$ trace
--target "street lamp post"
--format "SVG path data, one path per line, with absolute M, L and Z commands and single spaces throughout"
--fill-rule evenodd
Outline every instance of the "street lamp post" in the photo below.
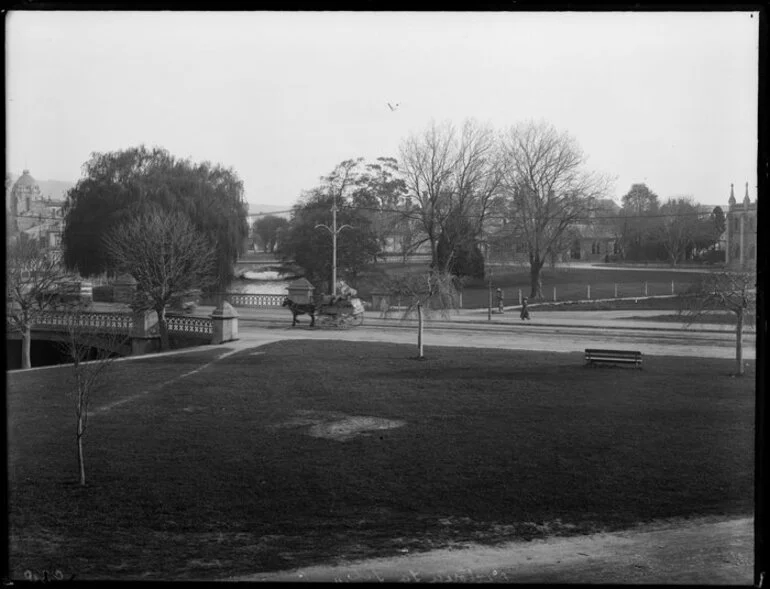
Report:
M 337 211 L 336 196 L 334 194 L 332 208 L 332 228 L 324 224 L 317 224 L 314 228 L 324 228 L 330 232 L 332 236 L 333 251 L 332 254 L 332 279 L 331 292 L 332 296 L 336 296 L 336 289 L 337 281 L 336 277 L 337 271 L 337 236 L 344 228 L 353 228 L 349 225 L 345 224 L 338 228 L 336 215 Z

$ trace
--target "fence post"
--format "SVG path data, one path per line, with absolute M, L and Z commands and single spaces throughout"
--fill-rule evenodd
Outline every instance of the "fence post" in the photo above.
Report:
M 648 296 L 648 284 L 645 280 L 644 287 L 644 295 L 647 296 Z
M 522 294 L 521 289 L 518 289 L 518 293 L 519 305 L 522 305 Z
M 590 285 L 591 284 L 587 285 L 587 297 L 590 301 L 591 298 Z
M 674 280 L 672 280 L 671 285 L 671 294 L 674 295 L 675 293 Z
M 617 298 L 618 294 L 618 290 L 617 283 L 615 283 L 614 286 L 614 297 Z
M 556 289 L 554 285 L 553 290 L 553 301 L 556 302 Z

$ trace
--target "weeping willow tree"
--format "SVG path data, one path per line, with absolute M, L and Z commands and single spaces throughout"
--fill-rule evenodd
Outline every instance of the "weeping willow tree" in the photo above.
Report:
M 424 273 L 403 275 L 391 277 L 385 288 L 392 301 L 400 301 L 401 305 L 396 309 L 401 315 L 401 320 L 407 320 L 416 316 L 418 323 L 417 344 L 418 352 L 417 359 L 424 359 L 424 321 L 437 313 L 444 318 L 448 318 L 451 310 L 459 308 L 459 298 L 460 294 L 457 278 L 450 273 L 434 270 Z M 395 310 L 391 307 L 384 311 L 386 315 Z

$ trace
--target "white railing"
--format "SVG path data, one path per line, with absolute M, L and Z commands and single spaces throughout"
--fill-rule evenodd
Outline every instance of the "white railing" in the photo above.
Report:
M 210 336 L 213 332 L 212 318 L 187 316 L 167 316 L 166 319 L 167 328 L 169 332 L 209 335 Z
M 271 294 L 237 293 L 229 293 L 225 295 L 233 307 L 260 307 L 265 308 L 276 307 L 280 307 L 285 299 L 287 295 Z
M 89 327 L 109 331 L 130 331 L 133 325 L 133 318 L 131 314 L 123 313 L 95 312 L 88 312 L 77 314 L 59 313 L 49 312 L 41 315 L 35 323 L 35 328 L 56 328 L 65 329 L 70 325 L 76 325 L 80 327 Z

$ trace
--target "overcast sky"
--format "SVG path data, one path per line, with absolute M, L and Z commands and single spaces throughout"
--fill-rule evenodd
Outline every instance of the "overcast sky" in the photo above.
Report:
M 688 195 L 705 204 L 726 204 L 732 182 L 740 199 L 748 181 L 752 201 L 756 196 L 758 14 L 749 12 L 705 13 L 241 13 L 11 12 L 6 21 L 7 170 L 19 175 L 26 166 L 37 180 L 77 180 L 90 153 L 117 150 L 140 144 L 165 147 L 174 155 L 231 166 L 243 180 L 248 202 L 291 206 L 302 190 L 311 188 L 340 161 L 354 157 L 397 156 L 400 141 L 436 120 L 461 124 L 466 117 L 490 123 L 500 130 L 526 119 L 545 120 L 574 136 L 586 153 L 590 168 L 616 177 L 613 197 L 619 199 L 633 183 L 644 182 L 661 197 Z M 392 112 L 386 103 L 401 105 Z

